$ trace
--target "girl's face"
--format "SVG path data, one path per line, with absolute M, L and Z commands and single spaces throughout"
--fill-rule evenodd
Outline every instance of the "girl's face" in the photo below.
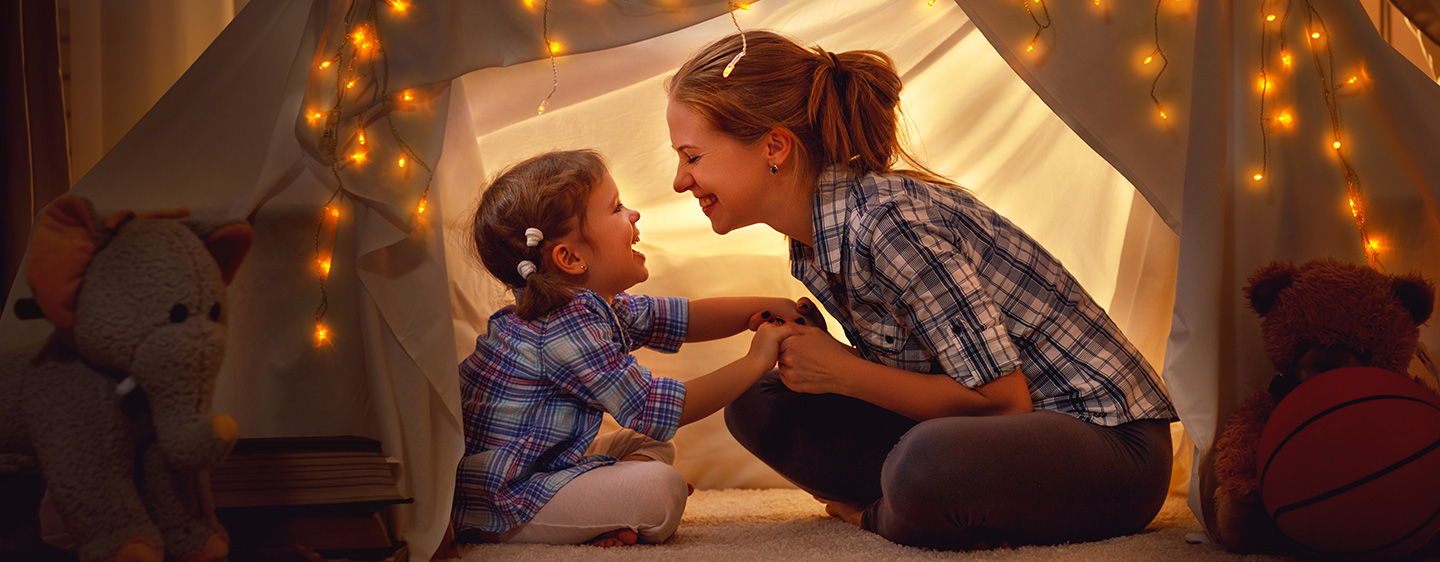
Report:
M 594 291 L 608 300 L 616 294 L 648 279 L 648 270 L 645 265 L 645 255 L 633 249 L 633 245 L 639 241 L 639 232 L 636 224 L 641 214 L 622 205 L 616 183 L 607 171 L 588 197 L 583 227 L 584 240 L 575 240 L 573 247 L 587 266 L 584 287 Z
M 747 146 L 714 130 L 701 114 L 685 103 L 671 100 L 667 109 L 667 119 L 672 145 L 678 154 L 679 162 L 672 188 L 678 193 L 691 192 L 697 199 L 703 213 L 709 218 L 715 233 L 724 234 L 741 227 L 767 221 L 767 210 L 773 210 L 774 205 L 768 200 L 773 193 L 774 182 L 762 143 Z

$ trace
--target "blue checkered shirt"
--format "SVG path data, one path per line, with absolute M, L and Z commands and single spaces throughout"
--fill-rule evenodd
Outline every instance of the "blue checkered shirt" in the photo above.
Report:
M 814 204 L 814 247 L 792 240 L 790 249 L 792 272 L 840 323 L 851 343 L 871 362 L 918 373 L 947 374 L 970 389 L 1021 369 L 1027 380 L 1034 408 L 1062 412 L 1088 422 L 1111 426 L 1139 419 L 1176 419 L 1174 410 L 1154 370 L 1105 313 L 1051 254 L 1016 226 L 962 189 L 932 185 L 906 176 L 872 174 L 857 178 L 833 166 L 820 173 Z
M 589 470 L 617 462 L 613 456 L 582 456 L 597 434 L 605 411 L 622 425 L 661 441 L 671 439 L 678 427 L 685 393 L 684 383 L 674 379 L 655 377 L 628 352 L 644 346 L 667 352 L 677 351 L 687 332 L 688 300 L 618 294 L 612 307 L 593 292 L 581 291 L 568 305 L 532 322 L 521 320 L 509 306 L 491 316 L 487 333 L 478 338 L 475 352 L 459 365 L 466 450 L 458 470 L 454 510 L 455 531 L 480 530 L 499 533 L 528 522 L 568 481 Z

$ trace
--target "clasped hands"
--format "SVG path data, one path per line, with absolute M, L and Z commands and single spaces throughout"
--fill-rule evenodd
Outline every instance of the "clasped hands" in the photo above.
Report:
M 761 311 L 749 319 L 749 329 L 756 332 L 751 344 L 750 354 L 768 365 L 777 365 L 781 381 L 792 391 L 805 393 L 839 393 L 846 374 L 854 370 L 845 368 L 847 362 L 859 359 L 857 350 L 833 338 L 825 328 L 825 321 L 817 308 L 808 298 L 802 297 L 796 301 L 793 308 Z

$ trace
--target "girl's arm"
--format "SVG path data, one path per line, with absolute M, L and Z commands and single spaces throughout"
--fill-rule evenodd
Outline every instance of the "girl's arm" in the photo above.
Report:
M 783 342 L 779 361 L 782 381 L 793 391 L 811 393 L 836 393 L 863 400 L 917 420 L 954 416 L 1000 415 L 1029 412 L 1033 408 L 1025 376 L 1018 370 L 972 389 L 945 375 L 919 374 L 874 363 L 849 353 L 839 353 L 845 346 L 820 329 L 796 327 L 796 334 Z
M 795 332 L 798 327 L 792 322 L 761 322 L 752 341 L 747 355 L 715 371 L 697 378 L 684 382 L 686 389 L 679 424 L 683 426 L 706 417 L 728 404 L 757 382 L 759 378 L 775 366 L 779 352 L 779 342 Z
M 796 302 L 786 298 L 754 297 L 716 297 L 689 301 L 688 326 L 684 342 L 707 341 L 731 336 L 752 328 L 751 317 L 762 312 L 770 312 L 773 316 L 788 320 L 801 316 L 797 309 Z

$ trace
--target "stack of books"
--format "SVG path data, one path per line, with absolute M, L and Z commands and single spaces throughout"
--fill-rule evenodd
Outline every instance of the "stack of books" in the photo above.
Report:
M 331 437 L 241 439 L 228 458 L 211 472 L 211 486 L 217 516 L 229 532 L 232 561 L 314 560 L 315 556 L 327 560 L 381 561 L 406 559 L 405 544 L 391 536 L 386 509 L 393 505 L 412 502 L 399 493 L 391 466 L 396 462 L 384 455 L 378 440 L 352 436 Z

